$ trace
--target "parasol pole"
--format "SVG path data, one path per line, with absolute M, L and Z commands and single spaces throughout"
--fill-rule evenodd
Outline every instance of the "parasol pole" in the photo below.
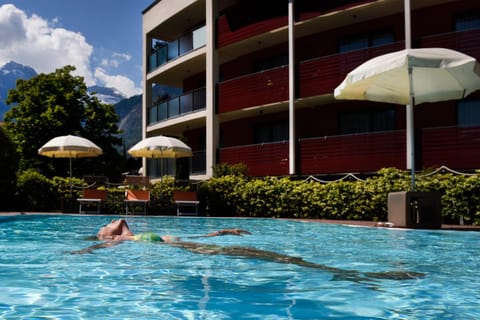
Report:
M 410 168 L 411 170 L 411 191 L 415 191 L 415 165 L 414 130 L 414 109 L 413 84 L 412 69 L 409 65 L 408 71 L 409 83 L 409 104 L 406 105 L 406 137 L 407 153 L 406 158 L 407 169 Z M 404 4 L 405 42 L 405 49 L 411 49 L 411 11 L 410 0 L 404 0 Z
M 72 197 L 73 182 L 72 179 L 72 157 L 69 157 L 69 166 L 70 182 L 70 197 Z
M 414 99 L 413 84 L 412 67 L 408 66 L 409 86 L 409 103 L 406 107 L 406 117 L 407 125 L 406 123 L 407 129 L 406 128 L 407 136 L 407 169 L 410 163 L 411 175 L 411 191 L 415 191 L 415 149 L 414 144 L 415 146 L 414 129 Z

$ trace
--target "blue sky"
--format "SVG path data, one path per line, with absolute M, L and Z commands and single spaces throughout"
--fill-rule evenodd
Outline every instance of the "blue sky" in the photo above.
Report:
M 75 65 L 77 74 L 84 76 L 87 85 L 98 85 L 116 88 L 126 96 L 141 93 L 142 63 L 142 12 L 154 1 L 152 0 L 6 0 L 0 0 L 0 67 L 11 60 L 32 67 L 38 72 L 48 73 L 67 64 Z

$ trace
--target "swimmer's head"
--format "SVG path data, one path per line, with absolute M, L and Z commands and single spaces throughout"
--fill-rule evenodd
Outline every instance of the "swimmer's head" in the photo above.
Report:
M 97 238 L 101 240 L 108 240 L 115 239 L 116 236 L 133 236 L 133 234 L 130 230 L 128 226 L 128 225 L 124 219 L 120 219 L 116 220 L 113 220 L 108 224 L 101 228 L 97 235 Z

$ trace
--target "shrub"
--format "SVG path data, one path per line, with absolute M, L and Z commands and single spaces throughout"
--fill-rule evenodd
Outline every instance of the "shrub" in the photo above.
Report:
M 17 208 L 24 211 L 49 211 L 56 208 L 54 204 L 58 204 L 58 194 L 54 186 L 53 182 L 33 169 L 29 169 L 19 174 L 17 178 L 16 191 L 16 198 Z
M 150 194 L 151 198 L 150 211 L 156 213 L 171 214 L 175 212 L 175 204 L 173 201 L 173 193 L 176 188 L 174 178 L 168 176 L 164 176 L 161 181 L 156 183 L 152 185 Z
M 18 165 L 18 157 L 14 145 L 9 137 L 6 132 L 0 124 L 0 162 L 2 166 L 0 173 L 0 210 L 9 210 L 13 208 L 13 204 L 11 200 L 13 198 L 15 191 L 16 177 L 16 173 Z
M 388 196 L 389 192 L 405 191 L 409 190 L 411 185 L 411 179 L 408 172 L 392 168 L 386 168 L 381 170 L 374 176 L 362 181 L 339 181 L 326 184 L 310 181 L 292 181 L 286 178 L 267 177 L 263 179 L 248 179 L 244 176 L 238 175 L 229 175 L 213 178 L 203 183 L 201 187 L 202 192 L 208 200 L 208 211 L 210 215 L 233 215 L 259 217 L 314 218 L 357 220 L 386 221 L 388 213 Z M 476 175 L 467 176 L 437 173 L 430 175 L 417 176 L 416 191 L 436 191 L 441 193 L 442 214 L 445 223 L 458 223 L 461 215 L 467 224 L 480 225 L 480 177 Z

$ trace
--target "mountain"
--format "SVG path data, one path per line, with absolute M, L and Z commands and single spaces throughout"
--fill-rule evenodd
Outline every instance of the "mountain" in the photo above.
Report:
M 0 68 L 0 121 L 3 120 L 4 113 L 10 109 L 6 104 L 5 101 L 8 95 L 8 91 L 15 88 L 17 79 L 22 79 L 27 80 L 37 75 L 36 71 L 33 68 L 19 64 L 15 62 L 11 61 L 6 64 Z
M 124 142 L 125 149 L 127 150 L 136 143 L 141 140 L 142 136 L 142 95 L 138 95 L 127 99 L 125 99 L 115 104 L 115 109 L 120 118 L 119 128 L 122 132 L 121 136 Z M 152 97 L 154 101 L 159 97 L 163 97 L 168 96 L 173 97 L 181 94 L 181 89 L 157 85 L 152 88 Z
M 95 93 L 99 100 L 107 104 L 113 104 L 120 119 L 118 124 L 119 128 L 122 132 L 120 135 L 124 142 L 124 146 L 127 150 L 142 138 L 142 95 L 138 95 L 127 98 L 116 89 L 97 86 L 92 86 L 87 89 L 91 93 Z M 10 109 L 5 103 L 9 90 L 15 88 L 17 79 L 22 79 L 27 80 L 37 75 L 36 71 L 32 68 L 12 61 L 0 68 L 0 123 L 3 119 L 4 113 Z M 182 94 L 180 89 L 158 85 L 153 87 L 152 92 L 152 97 L 154 101 L 159 97 L 164 97 L 168 96 L 173 97 Z
M 3 118 L 5 112 L 9 110 L 9 106 L 6 105 L 5 101 L 8 95 L 8 91 L 15 88 L 17 79 L 28 80 L 37 75 L 37 73 L 33 68 L 11 61 L 0 68 L 0 122 Z M 87 89 L 91 93 L 95 93 L 99 100 L 107 104 L 115 104 L 127 98 L 116 89 L 98 86 L 92 86 Z
M 94 86 L 88 87 L 88 91 L 91 93 L 95 93 L 95 94 L 99 100 L 106 104 L 112 104 L 114 105 L 124 99 L 126 99 L 126 96 L 125 96 L 117 90 L 113 88 L 110 88 L 98 86 Z

